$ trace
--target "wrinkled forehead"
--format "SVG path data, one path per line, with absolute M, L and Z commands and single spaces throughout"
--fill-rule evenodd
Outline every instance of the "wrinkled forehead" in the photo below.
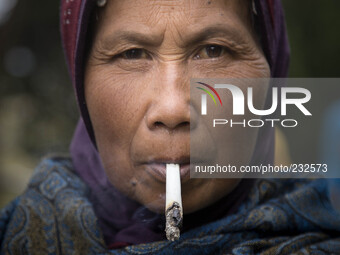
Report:
M 145 34 L 153 34 L 155 40 L 162 41 L 168 32 L 177 37 L 179 41 L 185 36 L 190 36 L 191 32 L 196 32 L 203 27 L 214 29 L 214 27 L 224 27 L 236 36 L 239 29 L 251 29 L 250 3 L 246 0 L 176 0 L 172 1 L 166 0 L 126 0 L 122 1 L 108 1 L 105 7 L 99 9 L 97 16 L 99 19 L 96 26 L 97 34 L 114 34 L 119 38 L 119 32 L 123 30 L 131 33 L 136 32 L 142 32 Z
M 180 13 L 186 17 L 188 24 L 203 18 L 207 15 L 207 10 L 213 10 L 217 14 L 223 16 L 226 11 L 231 15 L 235 14 L 244 17 L 249 14 L 250 1 L 246 0 L 129 0 L 119 1 L 111 0 L 103 7 L 98 9 L 105 11 L 107 15 L 114 15 L 115 18 L 122 18 L 135 19 L 142 22 L 154 24 L 167 17 L 172 19 L 174 14 Z

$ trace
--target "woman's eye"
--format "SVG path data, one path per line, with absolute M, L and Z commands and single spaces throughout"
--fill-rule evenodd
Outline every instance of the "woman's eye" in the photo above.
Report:
M 137 59 L 150 58 L 144 49 L 135 48 L 126 51 L 120 54 L 120 55 L 122 58 L 130 60 Z
M 194 57 L 194 59 L 202 59 L 213 58 L 217 58 L 221 56 L 225 53 L 225 47 L 217 45 L 207 45 L 198 52 Z

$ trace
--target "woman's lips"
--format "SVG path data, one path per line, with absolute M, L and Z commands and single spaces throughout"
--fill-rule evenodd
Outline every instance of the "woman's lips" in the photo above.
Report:
M 144 169 L 156 179 L 161 182 L 165 183 L 166 181 L 166 164 L 169 163 L 176 164 L 176 162 L 159 163 L 155 163 L 154 162 L 150 163 L 146 163 L 145 165 L 146 169 Z M 181 183 L 184 183 L 190 179 L 190 163 L 180 163 L 180 169 Z

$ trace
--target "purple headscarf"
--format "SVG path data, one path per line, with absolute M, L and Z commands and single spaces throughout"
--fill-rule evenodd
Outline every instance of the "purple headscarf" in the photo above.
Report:
M 165 238 L 164 233 L 163 217 L 148 210 L 143 206 L 119 193 L 109 182 L 102 165 L 95 143 L 94 134 L 86 104 L 83 85 L 84 77 L 84 69 L 89 23 L 96 4 L 96 0 L 61 0 L 61 19 L 60 19 L 62 39 L 68 66 L 81 114 L 70 148 L 72 158 L 75 170 L 78 174 L 90 188 L 90 197 L 106 242 L 112 249 L 129 244 L 136 244 L 160 240 Z M 280 0 L 254 0 L 255 24 L 259 28 L 262 46 L 271 70 L 271 77 L 286 77 L 288 71 L 289 55 L 289 49 L 282 6 Z M 185 223 L 185 229 L 195 227 L 196 218 L 206 218 L 206 222 L 200 222 L 200 224 L 215 220 L 223 216 L 233 213 L 249 191 L 252 180 L 243 179 L 233 192 L 210 207 L 192 214 Z M 273 128 L 271 131 L 265 130 L 260 132 L 253 156 L 253 161 L 261 160 L 268 163 L 273 162 L 274 148 L 274 137 Z

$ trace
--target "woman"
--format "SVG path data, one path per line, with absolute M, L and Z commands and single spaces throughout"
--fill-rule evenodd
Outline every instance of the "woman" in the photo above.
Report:
M 189 83 L 191 77 L 226 77 L 247 78 L 286 77 L 288 65 L 288 46 L 280 1 L 258 1 L 252 2 L 235 0 L 197 1 L 91 1 L 63 0 L 61 11 L 62 38 L 69 68 L 76 93 L 82 117 L 77 127 L 71 147 L 71 158 L 57 156 L 46 158 L 37 169 L 25 193 L 1 211 L 0 226 L 1 253 L 27 252 L 32 254 L 57 253 L 71 254 L 124 253 L 164 254 L 168 253 L 289 254 L 296 252 L 336 254 L 340 249 L 340 241 L 336 239 L 340 231 L 340 219 L 329 203 L 324 181 L 283 180 L 193 179 L 182 176 L 182 192 L 185 217 L 181 239 L 175 242 L 166 241 L 164 231 L 164 217 L 161 213 L 164 209 L 165 177 L 155 173 L 164 171 L 165 163 L 176 163 L 186 168 L 190 161 L 189 140 L 194 118 L 190 116 Z M 250 136 L 254 143 L 245 156 L 253 160 L 270 163 L 273 159 L 273 133 L 266 129 Z

